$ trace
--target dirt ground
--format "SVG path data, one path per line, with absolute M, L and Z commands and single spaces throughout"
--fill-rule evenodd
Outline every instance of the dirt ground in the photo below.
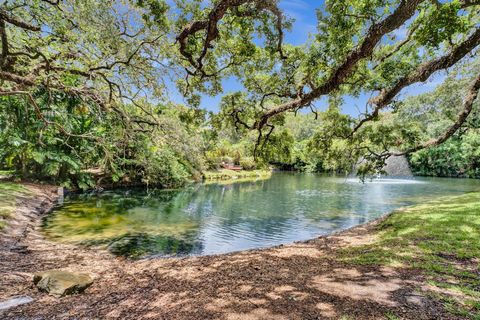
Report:
M 364 244 L 375 240 L 376 222 L 354 228 L 337 234 L 308 241 L 266 249 L 212 256 L 164 259 L 160 258 L 136 261 L 115 257 L 106 252 L 53 243 L 44 239 L 40 233 L 41 215 L 49 213 L 56 200 L 56 188 L 30 185 L 33 196 L 19 199 L 15 218 L 0 237 L 0 300 L 17 295 L 30 295 L 35 301 L 0 313 L 0 319 L 240 319 L 451 319 L 459 319 L 445 311 L 443 305 L 418 289 L 424 285 L 423 277 L 415 271 L 400 268 L 345 265 L 335 259 L 337 250 L 342 247 Z M 83 294 L 59 298 L 52 297 L 38 291 L 32 284 L 33 272 L 58 269 L 90 273 L 95 279 L 94 284 Z

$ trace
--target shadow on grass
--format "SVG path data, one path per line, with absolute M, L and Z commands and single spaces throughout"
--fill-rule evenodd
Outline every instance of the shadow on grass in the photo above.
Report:
M 29 194 L 28 190 L 24 186 L 15 183 L 5 182 L 0 181 L 0 231 L 5 227 L 6 223 L 5 219 L 9 218 L 14 213 L 16 205 L 18 198 L 24 197 Z
M 341 261 L 354 265 L 398 265 L 421 270 L 428 278 L 430 284 L 438 288 L 447 289 L 436 292 L 435 296 L 444 301 L 446 305 L 451 311 L 460 315 L 476 319 L 480 318 L 480 273 L 479 269 L 480 247 L 480 193 L 471 193 L 460 196 L 445 198 L 403 210 L 391 216 L 378 227 L 380 238 L 375 244 L 343 249 L 339 251 Z M 441 291 L 446 291 L 458 299 L 453 299 L 448 295 L 442 295 Z

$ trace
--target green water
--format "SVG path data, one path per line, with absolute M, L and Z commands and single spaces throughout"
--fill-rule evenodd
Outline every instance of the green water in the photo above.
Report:
M 126 190 L 110 191 L 97 195 L 72 195 L 67 197 L 64 203 L 45 219 L 43 229 L 46 236 L 54 241 L 84 245 L 94 245 L 108 248 L 112 253 L 136 258 L 155 255 L 215 254 L 270 246 L 313 238 L 364 223 L 402 206 L 416 204 L 438 196 L 460 194 L 472 191 L 480 191 L 480 181 L 459 179 L 436 179 L 416 178 L 412 180 L 382 179 L 362 184 L 358 180 L 305 174 L 275 173 L 271 179 L 253 182 L 242 182 L 224 185 L 214 184 L 197 184 L 181 190 Z

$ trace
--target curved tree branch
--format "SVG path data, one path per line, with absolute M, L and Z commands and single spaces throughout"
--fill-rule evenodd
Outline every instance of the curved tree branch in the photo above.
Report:
M 41 29 L 40 27 L 33 25 L 21 20 L 18 18 L 10 14 L 6 11 L 2 9 L 0 9 L 0 19 L 5 21 L 20 28 L 27 30 L 34 31 L 40 31 Z
M 363 125 L 365 123 L 377 117 L 380 111 L 387 106 L 402 89 L 414 83 L 426 81 L 434 72 L 446 69 L 452 66 L 474 49 L 480 44 L 480 29 L 476 29 L 476 31 L 466 40 L 452 50 L 447 54 L 436 59 L 425 63 L 421 65 L 415 70 L 409 74 L 397 81 L 394 86 L 388 89 L 383 89 L 379 95 L 370 100 L 370 104 L 375 105 L 373 111 L 359 122 L 353 129 L 352 134 L 359 130 Z
M 203 75 L 203 61 L 209 49 L 212 48 L 212 43 L 219 35 L 218 24 L 229 10 L 236 16 L 252 16 L 264 10 L 270 11 L 277 17 L 276 28 L 279 35 L 279 40 L 277 47 L 282 59 L 285 58 L 282 48 L 283 36 L 283 15 L 280 9 L 277 7 L 276 0 L 220 0 L 210 12 L 207 19 L 203 20 L 197 20 L 192 22 L 181 31 L 176 38 L 180 45 L 179 49 L 182 56 L 186 58 L 192 67 Z M 201 31 L 205 31 L 205 37 L 201 51 L 196 60 L 188 48 L 188 38 Z M 239 12 L 239 7 L 245 4 L 251 4 L 256 5 L 254 9 L 244 12 Z
M 396 156 L 403 155 L 417 151 L 427 148 L 439 145 L 444 142 L 456 132 L 462 125 L 466 121 L 472 110 L 475 101 L 478 95 L 480 88 L 480 74 L 474 80 L 467 94 L 464 99 L 463 105 L 463 109 L 458 113 L 456 121 L 441 135 L 424 143 L 404 151 L 398 152 L 390 152 L 389 155 Z
M 372 55 L 375 46 L 379 43 L 383 35 L 393 31 L 402 25 L 410 18 L 414 15 L 418 5 L 425 0 L 402 0 L 398 7 L 394 11 L 382 21 L 377 24 L 372 25 L 360 45 L 349 53 L 344 62 L 337 67 L 332 73 L 330 77 L 321 85 L 315 88 L 310 92 L 300 96 L 296 99 L 277 106 L 264 113 L 254 126 L 257 129 L 265 126 L 269 118 L 286 111 L 293 110 L 308 106 L 314 100 L 322 96 L 332 92 L 339 88 L 352 73 L 360 61 Z

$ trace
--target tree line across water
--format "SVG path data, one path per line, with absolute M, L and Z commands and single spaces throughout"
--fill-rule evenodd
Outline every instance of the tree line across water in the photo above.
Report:
M 218 169 L 223 163 L 237 164 L 246 169 L 266 168 L 272 164 L 301 171 L 348 173 L 360 158 L 364 160 L 357 168 L 360 176 L 379 172 L 388 157 L 406 153 L 415 173 L 422 175 L 480 177 L 479 103 L 477 97 L 480 86 L 480 62 L 478 52 L 480 41 L 480 2 L 473 0 L 457 0 L 442 2 L 411 0 L 390 1 L 376 0 L 327 1 L 319 6 L 317 30 L 303 45 L 285 43 L 285 34 L 293 27 L 293 20 L 280 9 L 277 1 L 230 0 L 166 2 L 159 0 L 115 1 L 34 1 L 25 2 L 7 1 L 0 5 L 0 169 L 11 170 L 20 178 L 54 182 L 73 187 L 90 188 L 98 184 L 139 183 L 175 187 L 201 177 L 202 171 Z M 435 76 L 443 81 L 428 93 L 408 97 L 404 89 L 423 83 Z M 343 112 L 349 97 L 372 96 L 355 117 Z M 208 112 L 200 108 L 201 97 L 221 95 L 218 113 Z M 222 80 L 234 77 L 240 86 L 239 91 L 224 93 Z M 183 105 L 172 97 L 173 86 L 181 94 Z

